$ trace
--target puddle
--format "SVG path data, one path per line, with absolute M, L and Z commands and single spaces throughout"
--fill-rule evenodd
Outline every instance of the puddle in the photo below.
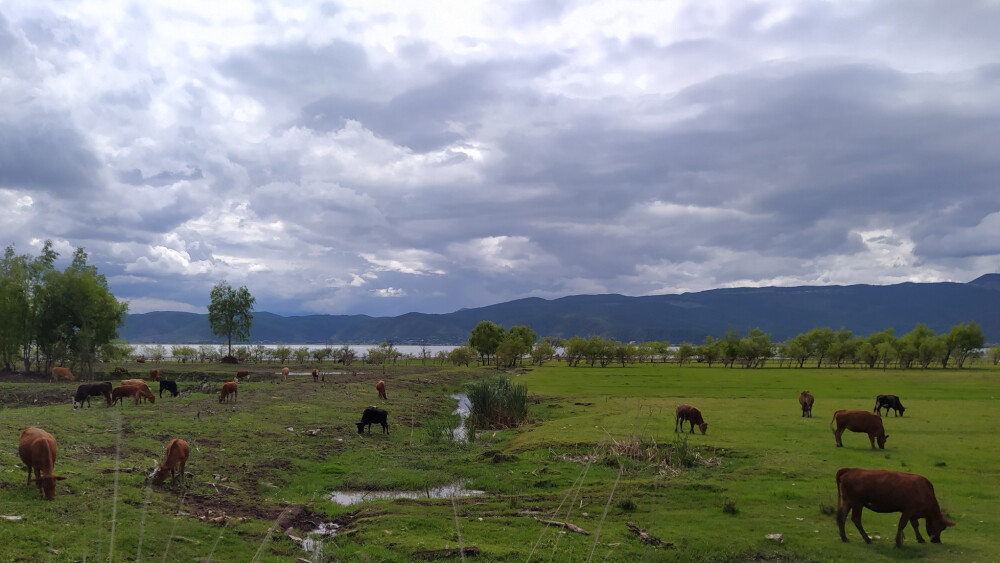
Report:
M 289 376 L 305 376 L 312 377 L 312 371 L 304 372 L 289 371 Z M 345 372 L 337 371 L 321 371 L 317 374 L 321 376 L 337 375 L 341 375 Z M 276 372 L 275 375 L 280 377 L 282 372 Z
M 301 545 L 304 550 L 314 555 L 322 555 L 323 540 L 334 536 L 339 529 L 340 525 L 332 522 L 324 522 L 316 529 L 309 532 L 302 540 Z
M 458 405 L 452 413 L 460 416 L 461 421 L 457 428 L 453 429 L 452 438 L 455 441 L 467 441 L 467 435 L 465 423 L 470 414 L 471 408 L 471 402 L 467 395 L 461 394 L 453 394 L 449 397 L 458 401 Z
M 332 502 L 345 506 L 377 500 L 389 500 L 401 498 L 408 498 L 412 499 L 429 498 L 433 499 L 476 496 L 485 494 L 484 491 L 468 489 L 460 482 L 421 491 L 334 491 L 327 496 Z

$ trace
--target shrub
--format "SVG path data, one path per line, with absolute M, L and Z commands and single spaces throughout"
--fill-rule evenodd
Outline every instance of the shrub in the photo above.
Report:
M 469 424 L 478 428 L 501 429 L 515 427 L 526 421 L 528 417 L 527 389 L 525 385 L 512 383 L 508 378 L 498 377 L 476 382 L 469 385 L 468 395 L 471 405 Z

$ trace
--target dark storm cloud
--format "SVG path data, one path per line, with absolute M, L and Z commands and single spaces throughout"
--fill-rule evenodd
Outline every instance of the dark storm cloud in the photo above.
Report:
M 96 188 L 99 184 L 100 162 L 87 145 L 85 139 L 72 127 L 68 116 L 49 116 L 30 115 L 24 120 L 0 122 L 0 186 L 4 187 L 46 191 L 63 197 L 72 197 L 80 195 L 81 191 Z

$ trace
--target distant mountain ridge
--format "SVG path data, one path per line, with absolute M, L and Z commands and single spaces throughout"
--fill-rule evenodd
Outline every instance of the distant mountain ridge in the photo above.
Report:
M 863 336 L 892 327 L 900 337 L 921 321 L 939 334 L 962 322 L 974 321 L 980 324 L 988 342 L 1000 342 L 1000 274 L 987 274 L 967 283 L 906 283 L 882 286 L 870 285 L 776 287 L 717 289 L 684 294 L 632 297 L 614 294 L 569 296 L 550 300 L 533 297 L 445 314 L 409 313 L 394 317 L 373 317 L 365 315 L 328 315 L 284 316 L 255 311 L 250 343 L 337 343 L 368 344 L 390 340 L 397 344 L 455 345 L 465 343 L 474 325 L 487 319 L 507 328 L 518 325 L 530 326 L 539 336 L 569 337 L 594 335 L 626 341 L 702 342 L 708 334 L 719 338 L 731 326 L 744 335 L 758 326 L 778 342 L 816 327 L 845 328 Z M 220 339 L 211 333 L 206 314 L 172 312 L 130 313 L 119 335 L 131 344 L 157 343 L 178 344 L 218 343 Z

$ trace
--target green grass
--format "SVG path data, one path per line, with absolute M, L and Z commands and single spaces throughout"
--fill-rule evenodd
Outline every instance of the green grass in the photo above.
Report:
M 0 521 L 4 561 L 70 561 L 133 560 L 289 561 L 301 556 L 314 561 L 410 561 L 417 551 L 476 545 L 485 561 L 626 561 L 992 560 L 1000 550 L 993 514 L 1000 494 L 1000 453 L 994 433 L 1000 425 L 1000 372 L 994 369 L 886 371 L 847 369 L 734 369 L 648 364 L 617 368 L 568 368 L 558 362 L 511 378 L 528 389 L 529 423 L 516 429 L 479 431 L 471 444 L 428 438 L 456 406 L 448 395 L 495 375 L 496 371 L 415 365 L 353 370 L 316 384 L 307 375 L 279 384 L 270 381 L 277 365 L 253 366 L 251 383 L 241 385 L 238 404 L 218 404 L 218 389 L 237 367 L 163 363 L 156 366 L 186 392 L 179 397 L 158 399 L 156 405 L 71 409 L 72 384 L 0 382 L 0 515 L 23 517 L 20 521 Z M 908 528 L 902 550 L 892 547 L 898 515 L 864 512 L 866 530 L 882 538 L 867 546 L 848 522 L 848 545 L 839 541 L 832 510 L 837 504 L 834 472 L 848 465 L 923 473 L 933 482 L 943 509 L 957 525 L 942 534 L 942 545 L 918 544 Z M 64 476 L 53 502 L 40 500 L 16 454 L 19 428 L 35 425 L 50 431 L 60 443 L 55 472 Z M 877 393 L 899 394 L 907 408 L 906 417 L 884 417 L 889 438 L 885 450 L 870 450 L 866 436 L 847 432 L 839 449 L 828 426 L 834 409 L 872 409 Z M 486 495 L 452 499 L 402 499 L 342 507 L 326 499 L 331 490 L 421 490 L 458 481 Z M 186 482 L 151 488 L 145 480 L 172 437 L 186 438 L 192 447 Z M 675 435 L 673 409 L 681 401 L 700 407 L 709 425 L 707 434 Z M 321 552 L 308 553 L 283 533 L 287 527 L 300 537 L 321 521 L 340 524 L 338 535 L 323 540 Z M 390 433 L 357 434 L 355 423 L 364 407 L 376 403 L 390 412 Z M 641 543 L 624 525 L 628 520 L 675 547 L 656 549 Z M 807 388 L 817 397 L 813 418 L 801 418 L 796 395 Z M 591 533 L 587 536 L 540 523 L 536 518 L 574 523 Z M 385 379 L 391 401 L 378 401 L 374 383 Z M 784 534 L 782 545 L 764 538 L 771 533 Z

